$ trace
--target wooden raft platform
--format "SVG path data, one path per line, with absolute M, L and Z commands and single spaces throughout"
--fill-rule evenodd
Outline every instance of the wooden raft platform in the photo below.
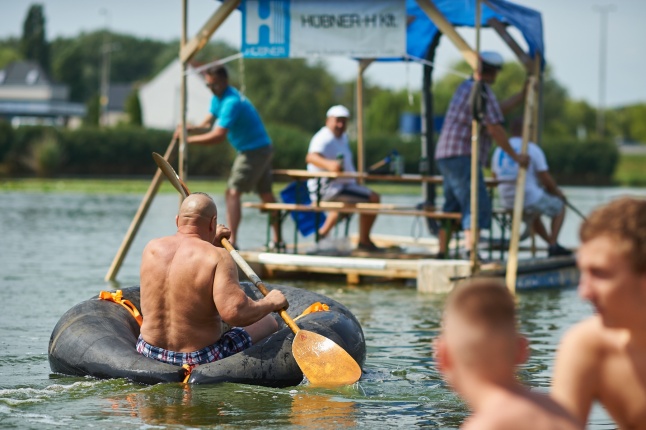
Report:
M 443 293 L 450 291 L 455 285 L 471 276 L 470 262 L 466 260 L 442 259 L 433 259 L 433 252 L 437 247 L 437 240 L 433 238 L 416 239 L 396 236 L 374 235 L 373 240 L 380 246 L 386 247 L 395 243 L 401 247 L 377 253 L 358 252 L 345 249 L 338 250 L 336 255 L 330 252 L 323 254 L 292 254 L 288 249 L 286 253 L 270 252 L 262 250 L 240 250 L 240 254 L 261 276 L 268 279 L 284 276 L 297 276 L 303 278 L 310 278 L 318 274 L 344 278 L 348 284 L 357 284 L 372 280 L 415 281 L 418 290 L 426 292 Z M 520 259 L 517 282 L 517 289 L 522 290 L 541 288 L 557 288 L 575 286 L 579 280 L 574 257 Z M 505 275 L 505 262 L 491 262 L 481 266 L 480 276 L 491 276 L 503 279 Z M 306 245 L 313 247 L 313 242 Z

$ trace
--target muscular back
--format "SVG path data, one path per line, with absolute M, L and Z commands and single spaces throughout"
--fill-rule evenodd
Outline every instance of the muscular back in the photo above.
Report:
M 153 240 L 147 245 L 143 253 L 141 267 L 141 305 L 144 318 L 141 333 L 146 342 L 159 347 L 178 352 L 189 352 L 201 349 L 216 342 L 220 338 L 222 321 L 214 300 L 215 275 L 217 270 L 219 282 L 227 283 L 227 288 L 238 288 L 238 275 L 235 266 L 224 249 L 215 247 L 210 243 L 193 235 L 176 235 Z

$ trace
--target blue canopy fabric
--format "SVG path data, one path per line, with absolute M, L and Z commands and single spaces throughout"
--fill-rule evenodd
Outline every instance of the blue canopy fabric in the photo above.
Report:
M 489 19 L 496 18 L 503 23 L 510 24 L 517 28 L 522 34 L 529 48 L 529 56 L 533 58 L 536 52 L 540 53 L 544 63 L 545 55 L 543 36 L 542 16 L 538 11 L 503 0 L 483 0 L 481 11 L 481 26 L 486 26 Z M 415 0 L 407 0 L 407 15 L 413 18 L 407 28 L 407 54 L 414 57 L 425 58 L 430 45 L 439 30 L 426 14 L 418 5 Z M 433 0 L 434 5 L 444 15 L 448 22 L 456 26 L 475 27 L 475 14 L 476 0 Z

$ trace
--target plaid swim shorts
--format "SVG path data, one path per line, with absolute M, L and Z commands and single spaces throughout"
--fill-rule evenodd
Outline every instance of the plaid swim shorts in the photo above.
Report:
M 192 367 L 198 365 L 213 362 L 231 356 L 248 348 L 253 344 L 250 336 L 243 328 L 235 327 L 230 330 L 222 334 L 221 338 L 214 344 L 194 352 L 176 352 L 157 347 L 149 344 L 139 335 L 136 348 L 139 353 L 149 358 L 174 365 L 181 366 L 187 364 Z

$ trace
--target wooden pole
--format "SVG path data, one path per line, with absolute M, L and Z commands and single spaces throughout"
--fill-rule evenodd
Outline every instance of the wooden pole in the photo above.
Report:
M 143 220 L 164 178 L 160 169 L 157 170 L 145 195 L 132 221 L 124 239 L 105 277 L 105 281 L 113 281 L 117 274 Z M 164 155 L 165 160 L 169 160 L 177 145 L 177 140 L 173 137 Z
M 416 0 L 417 3 L 442 33 L 449 38 L 454 45 L 455 45 L 472 69 L 476 70 L 478 66 L 478 55 L 457 32 L 453 26 L 442 14 L 430 0 Z
M 182 131 L 180 138 L 178 165 L 179 177 L 186 181 L 188 173 L 187 150 L 186 138 L 187 138 L 186 126 L 187 82 L 187 78 L 186 74 L 188 61 L 181 61 L 181 68 L 180 93 L 180 123 Z M 182 30 L 180 44 L 180 53 L 185 48 L 187 41 L 187 0 L 182 0 Z
M 472 121 L 471 163 L 471 183 L 470 187 L 471 191 L 470 210 L 471 215 L 470 222 L 471 239 L 470 250 L 470 257 L 471 273 L 476 274 L 479 270 L 479 263 L 477 250 L 479 242 L 479 223 L 478 210 L 479 206 L 478 197 L 479 192 L 478 181 L 479 155 L 481 125 L 478 119 L 474 117 Z M 476 79 L 473 85 L 477 85 L 481 79 L 480 73 L 481 71 L 481 62 L 479 58 L 480 46 L 480 33 L 481 7 L 480 0 L 476 0 L 475 26 L 476 30 L 476 54 L 478 54 Z
M 523 166 L 519 166 L 514 203 L 514 208 L 512 222 L 512 229 L 510 237 L 510 243 L 506 273 L 506 284 L 510 291 L 514 294 L 516 285 L 518 262 L 518 252 L 520 229 L 520 225 L 522 218 L 524 203 L 525 186 L 527 169 Z M 532 135 L 535 106 L 536 76 L 530 76 L 527 91 L 524 112 L 524 118 L 522 138 L 521 154 L 526 154 L 529 141 Z
M 493 28 L 506 43 L 515 54 L 519 60 L 524 66 L 527 72 L 531 74 L 535 72 L 534 61 L 520 46 L 507 31 L 505 25 L 495 18 L 492 18 L 487 21 L 488 25 Z
M 357 168 L 358 172 L 363 173 L 365 170 L 364 137 L 363 110 L 363 74 L 367 68 L 374 60 L 372 59 L 363 59 L 359 61 L 359 65 L 357 78 L 356 99 L 357 104 L 356 109 L 357 137 Z M 364 182 L 362 178 L 358 178 L 359 184 Z
M 193 56 L 203 48 L 209 40 L 212 35 L 227 18 L 240 4 L 242 0 L 224 0 L 216 11 L 203 26 L 199 31 L 197 35 L 192 38 L 180 51 L 180 60 L 185 63 L 191 60 Z

